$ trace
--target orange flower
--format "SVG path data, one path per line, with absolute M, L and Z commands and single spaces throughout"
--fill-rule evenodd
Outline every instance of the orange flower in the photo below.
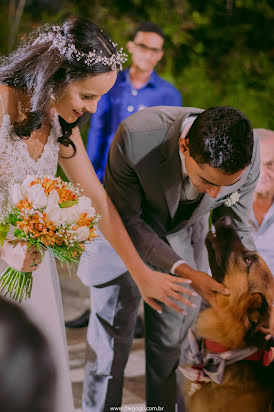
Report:
M 19 201 L 16 205 L 16 208 L 20 210 L 20 211 L 24 209 L 32 209 L 33 206 L 32 205 L 28 200 L 29 199 L 27 199 Z
M 51 221 L 47 222 L 43 219 L 46 217 L 46 214 L 43 214 L 43 218 L 38 214 L 33 214 L 35 215 L 27 216 L 23 217 L 23 220 L 17 222 L 17 227 L 22 230 L 27 234 L 31 234 L 31 237 L 39 239 L 42 243 L 46 246 L 57 244 L 62 244 L 62 240 L 60 240 L 60 237 L 56 235 L 55 230 L 56 232 L 56 227 Z
M 89 232 L 89 235 L 88 240 L 91 241 L 91 240 L 96 238 L 97 236 L 98 238 L 98 234 L 94 231 L 96 230 L 95 228 L 91 228 Z
M 61 203 L 67 201 L 77 200 L 77 198 L 76 194 L 71 191 L 72 190 L 67 189 L 66 185 L 63 183 L 60 189 L 59 187 L 58 190 L 57 189 L 60 198 L 59 203 Z
M 86 212 L 82 212 L 84 213 L 81 213 L 77 222 L 76 221 L 77 226 L 76 228 L 85 226 L 89 227 L 91 223 L 93 220 L 93 218 L 89 217 L 88 216 Z

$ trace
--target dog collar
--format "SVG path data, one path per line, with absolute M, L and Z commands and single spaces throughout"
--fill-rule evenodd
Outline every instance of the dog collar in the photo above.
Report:
M 270 347 L 269 349 L 264 351 L 262 350 L 258 350 L 254 353 L 242 359 L 242 360 L 255 361 L 261 361 L 262 359 L 263 366 L 267 367 L 268 366 L 274 361 L 274 348 Z M 230 349 L 218 343 L 208 339 L 205 339 L 204 342 L 205 348 L 209 351 L 213 353 L 219 354 L 222 353 L 229 351 Z
M 227 350 L 225 347 L 209 340 L 206 343 L 204 339 L 197 337 L 194 331 L 190 328 L 188 331 L 188 335 L 189 347 L 186 353 L 186 364 L 179 369 L 187 379 L 193 382 L 196 386 L 191 389 L 191 393 L 197 390 L 197 385 L 211 381 L 219 384 L 222 382 L 223 376 L 226 366 L 230 365 L 239 361 L 248 359 L 253 361 L 258 360 L 258 361 L 263 360 L 263 364 L 267 366 L 272 362 L 273 356 L 272 347 L 271 351 L 263 352 L 259 351 L 257 347 L 249 347 L 242 349 Z

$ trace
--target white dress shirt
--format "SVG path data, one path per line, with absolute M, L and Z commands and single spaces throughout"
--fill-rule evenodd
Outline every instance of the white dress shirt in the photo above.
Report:
M 182 167 L 182 188 L 185 196 L 185 200 L 196 200 L 199 195 L 199 193 L 193 185 L 188 176 L 185 165 L 185 159 L 183 153 L 182 153 L 179 148 L 179 153 L 181 161 Z M 182 129 L 181 137 L 185 138 L 192 124 L 196 118 L 196 116 L 192 116 L 185 119 L 182 125 Z M 170 272 L 171 274 L 175 274 L 175 271 L 177 267 L 181 264 L 186 263 L 184 259 L 180 259 L 172 265 Z

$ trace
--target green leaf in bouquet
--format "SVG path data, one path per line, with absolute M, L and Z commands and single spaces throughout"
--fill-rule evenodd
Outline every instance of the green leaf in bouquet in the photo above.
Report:
M 19 218 L 19 212 L 17 213 L 9 214 L 9 219 L 8 219 L 10 224 L 14 226 L 16 226 L 16 224 L 17 222 L 22 220 L 23 219 Z
M 77 201 L 79 200 L 73 200 L 69 201 L 65 201 L 59 204 L 59 207 L 62 208 L 67 208 L 71 207 L 79 202 Z
M 15 237 L 17 238 L 21 238 L 25 237 L 25 233 L 21 230 L 19 229 L 15 229 L 14 234 Z
M 9 229 L 10 225 L 8 224 L 0 224 L 0 244 L 2 248 L 4 242 L 6 239 Z

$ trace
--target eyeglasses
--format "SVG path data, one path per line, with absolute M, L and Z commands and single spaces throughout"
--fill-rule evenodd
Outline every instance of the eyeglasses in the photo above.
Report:
M 162 52 L 162 49 L 156 48 L 151 48 L 142 43 L 134 43 L 134 45 L 138 47 L 141 51 L 146 53 L 146 52 L 150 51 L 152 54 L 156 55 Z

